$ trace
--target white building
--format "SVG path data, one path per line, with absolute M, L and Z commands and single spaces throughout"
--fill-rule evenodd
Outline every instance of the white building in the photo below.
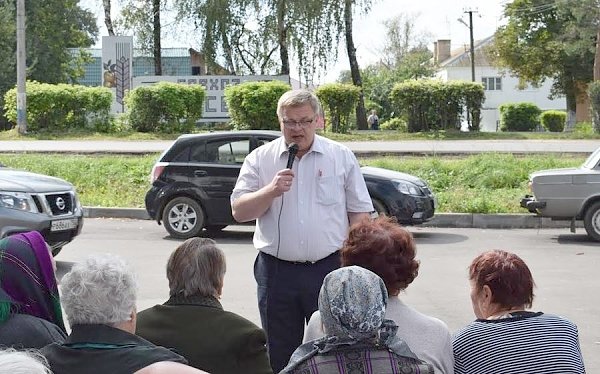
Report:
M 538 106 L 542 111 L 551 109 L 566 110 L 566 99 L 562 97 L 552 100 L 548 98 L 554 80 L 548 79 L 539 87 L 528 86 L 524 89 L 519 89 L 519 79 L 507 72 L 493 66 L 487 54 L 487 47 L 494 41 L 492 36 L 475 43 L 475 81 L 483 83 L 485 91 L 485 99 L 482 109 L 481 131 L 499 131 L 499 125 L 500 117 L 499 106 L 506 103 L 514 103 L 529 102 Z M 434 45 L 434 61 L 440 66 L 436 75 L 443 81 L 460 80 L 471 81 L 472 76 L 469 46 L 465 46 L 452 52 L 450 40 L 438 40 Z

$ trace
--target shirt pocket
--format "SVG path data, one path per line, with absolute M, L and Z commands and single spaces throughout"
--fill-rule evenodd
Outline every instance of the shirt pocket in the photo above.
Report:
M 340 203 L 342 200 L 344 191 L 342 187 L 343 185 L 343 174 L 338 176 L 318 177 L 317 188 L 317 199 L 316 199 L 319 204 L 328 206 Z

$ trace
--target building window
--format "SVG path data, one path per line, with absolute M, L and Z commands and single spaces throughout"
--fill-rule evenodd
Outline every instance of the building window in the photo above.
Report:
M 502 78 L 500 77 L 482 77 L 482 83 L 484 87 L 484 90 L 492 91 L 495 90 L 502 90 Z

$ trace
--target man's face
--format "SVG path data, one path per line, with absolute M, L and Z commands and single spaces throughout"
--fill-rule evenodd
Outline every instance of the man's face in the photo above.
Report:
M 301 156 L 309 150 L 313 142 L 315 134 L 317 121 L 316 120 L 317 115 L 309 104 L 304 104 L 299 106 L 283 108 L 282 111 L 282 118 L 280 118 L 280 127 L 287 144 L 296 143 L 299 148 L 298 155 Z

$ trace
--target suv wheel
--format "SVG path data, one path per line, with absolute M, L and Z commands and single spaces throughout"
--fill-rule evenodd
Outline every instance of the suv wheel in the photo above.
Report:
M 187 197 L 178 197 L 169 201 L 163 212 L 162 220 L 165 227 L 171 236 L 175 238 L 186 239 L 198 236 L 204 225 L 204 214 L 202 209 L 196 201 Z
M 597 241 L 600 241 L 600 201 L 597 201 L 587 208 L 584 218 L 584 225 L 588 236 Z

